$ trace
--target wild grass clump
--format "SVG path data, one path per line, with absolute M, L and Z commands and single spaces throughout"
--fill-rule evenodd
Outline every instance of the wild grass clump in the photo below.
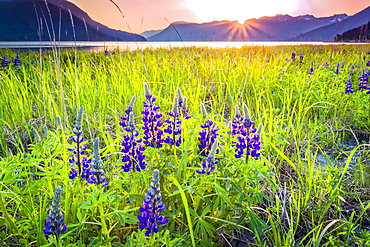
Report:
M 247 246 L 370 246 L 369 223 L 369 152 L 370 122 L 368 116 L 369 94 L 368 74 L 369 45 L 251 47 L 219 49 L 190 47 L 167 50 L 118 51 L 114 53 L 77 51 L 47 51 L 42 53 L 3 51 L 3 56 L 20 59 L 0 68 L 0 168 L 0 244 L 10 245 L 63 246 Z

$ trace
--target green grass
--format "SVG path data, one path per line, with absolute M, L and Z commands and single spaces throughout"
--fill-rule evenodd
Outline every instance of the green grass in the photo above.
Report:
M 14 245 L 59 246 L 225 246 L 238 243 L 249 246 L 370 246 L 369 221 L 369 175 L 370 167 L 367 144 L 361 143 L 352 151 L 341 146 L 349 136 L 343 129 L 370 133 L 369 109 L 370 97 L 364 92 L 344 93 L 351 64 L 355 67 L 352 79 L 355 89 L 365 64 L 363 56 L 370 60 L 370 45 L 326 45 L 319 46 L 244 47 L 240 49 L 184 48 L 132 51 L 116 51 L 115 55 L 106 56 L 101 52 L 94 53 L 69 50 L 19 53 L 23 66 L 18 70 L 11 66 L 0 70 L 0 244 Z M 125 173 L 120 169 L 120 140 L 123 133 L 119 121 L 133 95 L 138 96 L 134 109 L 137 124 L 142 127 L 141 116 L 144 98 L 143 82 L 147 82 L 164 115 L 171 110 L 173 98 L 179 88 L 188 99 L 189 111 L 193 117 L 183 122 L 185 142 L 176 150 L 166 145 L 158 150 L 150 148 L 146 150 L 148 170 Z M 68 178 L 70 167 L 67 150 L 77 111 L 84 105 L 82 129 L 90 149 L 95 138 L 100 137 L 105 170 L 110 182 L 109 188 L 103 188 Z M 262 140 L 262 154 L 259 159 L 235 159 L 229 125 L 234 116 L 234 105 L 248 104 L 251 117 L 257 126 L 263 123 Z M 155 168 L 160 170 L 163 201 L 167 208 L 163 213 L 169 220 L 168 224 L 160 227 L 159 233 L 150 238 L 145 237 L 136 217 Z M 198 147 L 198 133 L 204 120 L 200 108 L 201 102 L 205 105 L 210 119 L 216 122 L 220 129 L 218 163 L 216 170 L 209 176 L 196 174 L 201 165 Z M 58 238 L 43 235 L 44 225 L 55 189 L 59 184 L 63 189 L 62 210 L 69 229 Z M 293 52 L 305 55 L 303 63 L 287 61 Z M 317 155 L 325 155 L 334 161 L 327 165 L 316 162 Z M 307 75 L 313 61 L 315 69 L 314 76 Z M 343 63 L 337 76 L 333 71 L 338 63 Z M 2 50 L 10 58 L 16 54 L 10 50 Z M 62 120 L 58 126 L 57 116 Z

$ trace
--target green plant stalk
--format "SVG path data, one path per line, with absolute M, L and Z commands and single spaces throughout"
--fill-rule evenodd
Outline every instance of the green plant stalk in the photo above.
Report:
M 3 216 L 6 220 L 11 228 L 12 229 L 17 233 L 19 233 L 19 231 L 15 223 L 14 222 L 13 217 L 10 215 L 9 215 L 3 202 L 2 194 L 0 191 L 0 207 L 1 211 L 3 214 Z

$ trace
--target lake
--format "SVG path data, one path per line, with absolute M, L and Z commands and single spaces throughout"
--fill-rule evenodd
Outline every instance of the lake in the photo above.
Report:
M 106 49 L 111 50 L 117 48 L 121 50 L 133 50 L 154 49 L 163 48 L 168 49 L 182 47 L 200 47 L 223 48 L 240 48 L 244 46 L 286 46 L 309 45 L 330 45 L 353 44 L 357 45 L 365 43 L 345 43 L 323 42 L 252 42 L 254 41 L 246 42 L 116 42 L 112 41 L 108 42 L 91 42 L 81 41 L 71 42 L 67 41 L 55 42 L 41 41 L 43 42 L 36 41 L 31 42 L 0 42 L 0 48 L 17 49 L 50 49 L 54 47 L 86 49 L 94 51 L 101 51 Z

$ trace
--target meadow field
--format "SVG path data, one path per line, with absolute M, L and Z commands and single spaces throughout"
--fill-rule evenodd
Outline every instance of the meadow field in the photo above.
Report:
M 105 52 L 89 52 L 76 49 L 20 52 L 2 49 L 3 62 L 0 68 L 0 245 L 13 246 L 287 246 L 370 246 L 370 159 L 369 154 L 370 118 L 370 45 L 303 45 L 299 46 L 251 47 L 215 49 L 197 47 L 131 51 L 113 50 Z M 17 54 L 21 65 L 12 63 Z

